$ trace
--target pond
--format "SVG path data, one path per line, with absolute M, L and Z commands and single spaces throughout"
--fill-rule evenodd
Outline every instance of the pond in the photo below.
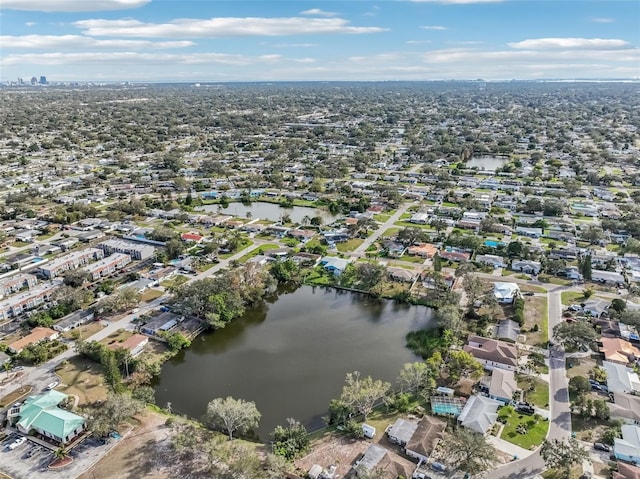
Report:
M 404 363 L 420 360 L 405 347 L 406 332 L 430 326 L 431 310 L 425 307 L 400 304 L 387 300 L 379 300 L 360 294 L 336 290 L 304 286 L 294 290 L 281 290 L 279 296 L 249 311 L 224 329 L 196 338 L 191 347 L 164 364 L 156 386 L 156 402 L 163 407 L 169 402 L 175 412 L 197 418 L 202 418 L 210 399 L 229 396 L 254 401 L 262 416 L 258 433 L 261 441 L 268 441 L 270 432 L 290 416 L 301 421 L 309 428 L 321 427 L 331 399 L 339 397 L 346 373 L 357 370 L 366 375 L 393 382 Z
M 483 156 L 481 157 L 474 157 L 466 162 L 466 167 L 471 168 L 478 168 L 479 170 L 494 171 L 499 168 L 505 165 L 509 160 L 505 157 L 501 157 Z
M 215 204 L 211 205 L 206 205 L 198 209 L 209 212 L 215 213 L 219 212 L 239 217 L 246 218 L 249 211 L 252 219 L 258 218 L 276 222 L 281 220 L 283 215 L 289 215 L 292 222 L 298 223 L 302 223 L 305 216 L 312 218 L 319 215 L 323 220 L 323 224 L 329 224 L 335 220 L 336 216 L 331 215 L 327 210 L 316 208 L 295 206 L 288 208 L 284 208 L 277 204 L 264 202 L 254 202 L 249 205 L 245 205 L 239 202 L 231 203 L 227 208 L 219 209 L 219 205 Z

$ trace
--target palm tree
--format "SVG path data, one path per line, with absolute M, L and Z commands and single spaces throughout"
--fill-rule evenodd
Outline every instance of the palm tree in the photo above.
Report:
M 304 215 L 301 221 L 301 223 L 306 226 L 310 224 L 311 220 L 311 219 L 308 215 Z

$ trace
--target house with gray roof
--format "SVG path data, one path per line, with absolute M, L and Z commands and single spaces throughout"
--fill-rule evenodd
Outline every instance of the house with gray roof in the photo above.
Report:
M 470 397 L 461 413 L 458 417 L 458 421 L 462 426 L 472 430 L 480 434 L 486 434 L 494 424 L 498 416 L 497 411 L 502 404 L 501 402 L 491 398 L 477 395 L 474 395 Z

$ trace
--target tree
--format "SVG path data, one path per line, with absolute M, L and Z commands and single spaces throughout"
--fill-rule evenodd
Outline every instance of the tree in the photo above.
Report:
M 461 427 L 459 427 L 451 433 L 446 435 L 443 441 L 442 447 L 447 453 L 447 462 L 452 466 L 471 474 L 479 474 L 491 468 L 497 460 L 495 450 L 492 445 L 488 443 L 485 436 Z
M 103 375 L 105 380 L 112 392 L 117 394 L 123 391 L 122 378 L 115 355 L 115 352 L 107 348 L 103 348 L 101 354 L 100 361 L 103 367 Z
M 76 269 L 65 272 L 63 276 L 63 280 L 65 285 L 70 286 L 74 288 L 78 288 L 87 282 L 91 280 L 91 274 L 87 271 L 83 269 Z
M 353 407 L 357 413 L 362 414 L 365 421 L 367 417 L 372 411 L 375 404 L 387 396 L 391 387 L 390 383 L 379 380 L 374 380 L 369 376 L 363 379 L 357 370 L 346 375 L 346 383 L 343 389 L 340 399 L 344 403 Z
M 471 377 L 478 380 L 483 374 L 483 366 L 469 353 L 465 351 L 449 351 L 448 359 L 445 363 L 445 367 L 448 374 L 449 383 L 455 384 L 461 377 Z
M 457 305 L 447 304 L 437 309 L 434 314 L 436 322 L 440 328 L 450 330 L 457 334 L 464 330 L 465 326 L 460 310 Z
M 417 242 L 420 242 L 426 239 L 426 234 L 421 228 L 415 227 L 405 227 L 398 232 L 397 237 L 397 241 L 405 245 L 410 246 Z
M 545 440 L 540 450 L 540 453 L 547 467 L 558 471 L 563 479 L 569 479 L 570 475 L 570 471 L 573 464 L 578 464 L 590 457 L 588 453 L 575 438 L 570 438 L 567 442 L 556 440 L 551 441 Z
M 185 248 L 185 244 L 181 240 L 177 239 L 169 239 L 165 244 L 166 252 L 169 259 L 173 259 L 177 258 L 184 252 Z
M 479 278 L 472 275 L 468 274 L 463 277 L 463 287 L 468 299 L 467 304 L 469 310 L 472 310 L 476 301 L 484 291 L 485 287 L 483 281 Z
M 417 397 L 421 390 L 432 390 L 435 388 L 436 384 L 435 380 L 438 374 L 438 370 L 431 367 L 431 365 L 424 362 L 415 362 L 413 363 L 405 363 L 399 375 L 397 380 L 402 390 L 407 390 Z
M 95 436 L 104 437 L 117 428 L 124 421 L 132 417 L 143 409 L 144 405 L 143 403 L 126 394 L 109 394 L 107 398 L 99 407 L 92 409 L 88 416 L 88 429 L 92 431 Z
M 592 264 L 591 255 L 586 255 L 580 263 L 580 271 L 583 276 L 585 280 L 591 280 L 592 278 Z
M 589 323 L 581 321 L 577 321 L 573 322 L 563 322 L 557 325 L 553 329 L 553 335 L 555 339 L 565 347 L 568 351 L 587 350 L 590 346 L 598 337 L 597 333 Z
M 191 344 L 191 341 L 180 332 L 176 331 L 177 332 L 167 332 L 162 335 L 166 341 L 168 346 L 171 351 L 177 351 L 188 348 Z
M 433 257 L 433 267 L 434 271 L 438 272 L 441 271 L 442 267 L 442 260 L 439 254 L 437 252 Z
M 144 385 L 139 385 L 132 390 L 132 398 L 141 402 L 145 404 L 155 404 L 155 391 L 153 387 Z
M 355 266 L 354 274 L 357 287 L 363 290 L 370 290 L 380 283 L 384 275 L 385 269 L 384 265 L 382 265 L 376 262 L 358 262 Z
M 286 426 L 277 426 L 272 433 L 273 441 L 272 446 L 274 454 L 282 456 L 288 460 L 292 460 L 299 455 L 307 451 L 309 444 L 309 437 L 306 428 L 298 421 L 292 418 L 288 418 Z
M 596 225 L 592 224 L 586 227 L 581 233 L 582 239 L 592 244 L 598 244 L 604 237 L 603 229 Z
M 569 391 L 575 393 L 579 395 L 591 391 L 591 385 L 589 381 L 586 377 L 582 376 L 576 376 L 569 379 Z
M 612 300 L 612 301 L 609 309 L 618 313 L 621 313 L 625 311 L 627 306 L 627 303 L 623 300 L 619 298 L 616 298 Z
M 234 432 L 244 433 L 257 427 L 259 423 L 261 416 L 254 402 L 237 399 L 230 396 L 224 399 L 217 398 L 208 403 L 206 417 L 207 422 L 214 428 L 223 430 L 227 432 L 229 436 L 229 440 L 232 440 Z
M 288 259 L 282 261 L 278 261 L 273 264 L 270 269 L 270 272 L 279 283 L 286 283 L 291 281 L 295 281 L 299 280 L 300 271 L 300 267 L 298 263 L 289 257 Z

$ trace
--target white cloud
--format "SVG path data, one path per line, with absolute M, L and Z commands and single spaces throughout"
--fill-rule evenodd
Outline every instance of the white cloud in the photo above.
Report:
M 56 12 L 79 12 L 126 9 L 137 8 L 147 4 L 151 1 L 149 0 L 0 0 L 0 8 L 31 11 Z
M 273 47 L 280 48 L 308 48 L 317 47 L 320 45 L 316 43 L 277 43 L 272 45 Z
M 312 8 L 314 9 L 311 9 L 300 12 L 300 15 L 321 16 L 330 17 L 336 16 L 337 14 L 336 12 L 326 11 L 316 8 Z
M 415 3 L 429 3 L 452 4 L 464 4 L 485 3 L 500 3 L 506 0 L 409 0 Z
M 299 17 L 277 18 L 251 17 L 221 17 L 208 19 L 176 19 L 168 23 L 161 24 L 153 23 L 146 23 L 133 19 L 112 20 L 98 19 L 81 20 L 73 24 L 83 30 L 86 35 L 95 36 L 153 37 L 227 37 L 250 36 L 271 36 L 305 34 L 361 34 L 382 32 L 388 30 L 380 27 L 359 27 L 351 26 L 347 20 L 339 18 L 307 18 Z
M 447 30 L 447 27 L 436 25 L 427 25 L 419 27 L 425 30 L 433 30 L 440 31 Z
M 409 40 L 405 43 L 414 45 L 417 44 L 428 44 L 433 42 L 430 40 Z
M 77 49 L 100 48 L 132 49 L 134 50 L 148 48 L 183 48 L 195 45 L 197 44 L 191 41 L 167 41 L 155 42 L 143 40 L 124 40 L 120 39 L 106 40 L 100 40 L 90 37 L 75 35 L 26 35 L 22 36 L 0 36 L 0 44 L 5 48 L 44 49 L 51 49 L 55 50 L 66 49 L 79 50 Z
M 35 22 L 27 22 L 26 21 L 25 26 L 30 27 L 32 27 L 38 24 Z
M 615 19 L 607 17 L 595 17 L 591 19 L 592 22 L 597 23 L 614 23 L 615 21 Z
M 203 64 L 214 63 L 226 65 L 246 66 L 255 64 L 274 63 L 286 61 L 309 63 L 314 60 L 309 58 L 295 59 L 288 59 L 277 54 L 270 54 L 253 57 L 235 54 L 213 53 L 172 54 L 168 53 L 113 52 L 78 52 L 70 53 L 56 52 L 52 53 L 18 54 L 5 56 L 0 61 L 4 65 L 38 64 L 43 65 L 80 65 L 108 63 L 119 66 L 149 64 L 175 65 L 188 64 Z
M 606 49 L 614 49 L 629 48 L 630 44 L 626 41 L 620 39 L 580 38 L 541 38 L 537 39 L 529 39 L 519 42 L 508 43 L 508 46 L 518 49 L 530 49 L 534 50 L 553 49 L 585 49 L 592 50 L 597 49 L 601 50 Z

